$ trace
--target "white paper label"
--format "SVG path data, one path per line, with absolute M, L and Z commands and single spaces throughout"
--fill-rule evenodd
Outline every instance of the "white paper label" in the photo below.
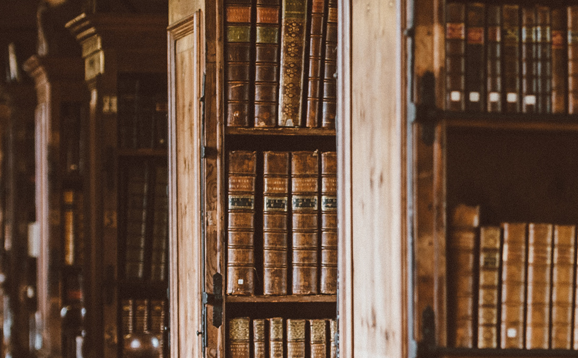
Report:
M 243 279 L 238 279 L 238 283 L 239 285 L 243 285 L 244 281 Z
M 536 103 L 536 96 L 534 95 L 526 95 L 524 99 L 526 104 L 529 105 L 535 105 Z
M 453 91 L 450 93 L 450 97 L 451 101 L 452 101 L 456 102 L 461 100 L 461 93 L 458 91 Z
M 489 101 L 492 102 L 498 102 L 500 98 L 500 96 L 498 92 L 491 92 L 489 95 Z
M 470 92 L 469 94 L 469 98 L 470 102 L 479 102 L 480 100 L 480 96 L 479 92 Z
M 510 103 L 516 103 L 517 101 L 517 93 L 508 93 L 507 96 L 507 102 Z
M 507 331 L 507 337 L 510 338 L 515 338 L 517 335 L 517 330 L 514 328 L 508 328 Z

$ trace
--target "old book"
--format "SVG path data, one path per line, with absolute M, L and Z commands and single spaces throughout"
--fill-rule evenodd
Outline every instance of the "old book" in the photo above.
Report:
M 478 318 L 478 348 L 497 348 L 498 338 L 498 330 L 499 284 L 500 264 L 501 260 L 500 255 L 501 234 L 500 227 L 490 226 L 482 226 L 480 229 L 479 272 Z
M 500 344 L 501 348 L 511 348 L 524 349 L 524 311 L 526 303 L 525 297 L 526 279 L 526 236 L 527 224 L 523 223 L 502 223 L 503 237 L 502 264 L 501 318 L 501 324 L 500 331 L 501 337 Z
M 323 319 L 313 319 L 309 321 L 310 335 L 310 358 L 326 358 L 327 354 L 327 345 L 328 341 L 326 335 L 327 337 L 327 320 Z
M 320 294 L 336 294 L 337 288 L 337 163 L 336 152 L 323 152 L 321 155 L 321 239 Z
M 292 240 L 292 294 L 318 294 L 318 289 L 318 216 L 319 212 L 318 197 L 319 192 L 318 177 L 319 169 L 318 152 L 298 151 L 292 152 L 291 165 Z
M 521 71 L 522 83 L 522 111 L 525 113 L 532 113 L 537 111 L 537 80 L 538 76 L 537 57 L 537 43 L 536 34 L 534 30 L 537 26 L 535 6 L 525 6 L 521 8 L 522 16 L 522 25 L 521 29 L 522 39 L 521 54 L 522 66 Z
M 158 358 L 163 358 L 165 349 L 165 300 L 151 300 L 150 307 L 150 332 L 154 334 L 158 337 L 159 343 L 159 354 Z
M 255 86 L 254 109 L 254 127 L 273 127 L 277 125 L 278 90 L 279 84 L 279 49 L 280 15 L 280 0 L 257 0 L 256 9 L 256 34 L 255 57 Z
M 329 325 L 330 329 L 329 331 L 330 337 L 329 336 L 330 346 L 330 358 L 336 358 L 337 356 L 337 342 L 336 338 L 337 332 L 337 322 L 334 318 L 329 321 Z
M 252 36 L 253 38 L 252 14 L 253 0 L 225 0 L 225 96 L 227 105 L 226 110 L 226 120 L 227 126 L 236 127 L 249 126 L 251 84 L 251 66 Z
M 135 302 L 135 319 L 134 332 L 149 332 L 149 299 L 138 299 L 133 302 Z
M 168 195 L 167 191 L 168 181 L 168 171 L 165 165 L 155 167 L 154 201 L 153 206 L 154 210 L 153 215 L 152 250 L 151 255 L 150 278 L 153 281 L 162 281 L 166 280 L 167 274 L 168 228 Z
M 519 18 L 520 14 L 519 6 L 512 4 L 504 4 L 502 7 L 502 47 L 503 69 L 503 89 L 505 100 L 504 111 L 508 113 L 513 113 L 520 112 L 520 52 L 519 48 L 520 42 L 520 22 Z
M 79 191 L 75 191 L 74 196 L 75 205 L 74 208 L 75 212 L 74 219 L 75 223 L 74 230 L 74 236 L 75 240 L 74 245 L 74 264 L 78 266 L 82 266 L 85 261 L 85 245 L 84 234 L 85 230 L 84 221 L 84 194 L 80 189 Z
M 63 193 L 64 200 L 63 211 L 63 220 L 64 242 L 64 263 L 67 265 L 75 265 L 75 234 L 76 230 L 75 213 L 75 194 L 73 190 L 65 190 Z
M 535 29 L 535 38 L 537 45 L 536 54 L 537 86 L 537 102 L 536 104 L 538 113 L 551 113 L 552 83 L 552 49 L 551 26 L 551 12 L 549 6 L 536 6 L 536 21 L 537 25 Z
M 484 70 L 485 64 L 484 60 L 485 30 L 485 19 L 486 7 L 484 3 L 467 3 L 466 8 L 467 15 L 466 22 L 466 48 L 465 52 L 466 60 L 466 110 L 474 112 L 480 112 L 484 111 L 485 105 L 485 83 L 486 75 Z
M 227 293 L 235 295 L 250 295 L 254 293 L 254 237 L 255 225 L 254 221 L 255 207 L 256 152 L 248 151 L 230 151 L 228 157 L 228 228 L 227 263 Z
M 567 8 L 567 20 L 568 42 L 567 46 L 568 62 L 568 113 L 573 114 L 578 112 L 578 5 L 574 5 Z
M 446 4 L 446 32 L 445 36 L 446 54 L 446 61 L 445 65 L 446 75 L 446 109 L 450 111 L 465 111 L 465 48 L 466 44 L 465 11 L 465 3 L 451 2 Z
M 305 325 L 306 321 L 303 319 L 287 319 L 287 358 L 305 358 Z
M 487 112 L 498 113 L 502 111 L 502 77 L 501 34 L 502 30 L 501 25 L 501 6 L 497 5 L 488 5 L 487 10 L 487 21 L 486 25 L 487 31 L 486 56 L 487 82 L 487 86 L 486 90 L 487 94 Z
M 121 319 L 122 323 L 121 332 L 123 337 L 133 332 L 134 330 L 134 299 L 123 299 L 121 302 Z
M 263 153 L 264 158 L 263 179 L 263 273 L 263 294 L 268 295 L 286 295 L 288 291 L 288 240 L 289 166 L 289 152 L 273 152 L 267 151 Z
M 309 59 L 307 89 L 307 104 L 305 124 L 306 127 L 318 127 L 320 114 L 319 111 L 320 106 L 321 84 L 321 78 L 323 65 L 325 22 L 325 0 L 312 0 L 310 20 L 309 43 Z
M 229 348 L 230 358 L 250 358 L 250 317 L 240 317 L 229 320 Z
M 148 189 L 150 170 L 149 165 L 132 165 L 128 167 L 127 176 L 127 183 L 126 198 L 124 210 L 126 221 L 125 237 L 126 241 L 125 254 L 125 278 L 130 279 L 144 279 L 144 273 L 146 228 L 148 217 L 148 208 L 149 204 L 148 199 Z
M 303 86 L 303 72 L 306 56 L 305 49 L 308 0 L 282 0 L 282 8 L 280 66 L 281 65 L 278 125 L 284 127 L 302 126 Z
M 568 65 L 566 58 L 565 43 L 566 34 L 565 29 L 564 13 L 562 8 L 553 8 L 551 11 L 551 61 L 552 65 L 551 94 L 551 103 L 552 113 L 566 113 L 567 109 L 566 72 Z
M 284 337 L 283 330 L 284 332 L 283 322 L 283 318 L 278 317 L 268 319 L 269 325 L 269 357 L 274 358 L 284 358 Z
M 462 204 L 455 206 L 451 215 L 448 243 L 448 268 L 452 268 L 448 273 L 448 295 L 449 305 L 454 308 L 448 311 L 449 332 L 448 337 L 453 347 L 473 348 L 474 339 L 473 329 L 474 285 L 475 256 L 474 252 L 477 242 L 477 234 L 480 218 L 480 211 L 479 206 L 470 206 Z
M 265 323 L 265 319 L 253 319 L 253 358 L 266 358 L 266 346 Z
M 573 305 L 575 251 L 576 227 L 572 225 L 554 225 L 554 238 L 552 268 L 552 295 L 551 332 L 550 336 L 552 349 L 572 349 L 572 327 Z
M 328 0 L 327 11 L 327 18 L 325 30 L 325 44 L 323 70 L 323 83 L 321 113 L 321 127 L 330 129 L 335 127 L 336 112 L 337 108 L 336 104 L 337 82 L 336 78 L 337 68 L 337 55 L 338 33 L 338 25 L 337 27 L 338 13 L 337 0 Z

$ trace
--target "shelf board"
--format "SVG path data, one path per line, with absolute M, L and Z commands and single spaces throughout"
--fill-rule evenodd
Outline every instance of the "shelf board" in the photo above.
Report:
M 556 114 L 524 114 L 520 113 L 514 114 L 504 114 L 453 112 L 442 112 L 437 115 L 446 126 L 453 127 L 509 130 L 560 131 L 578 131 L 578 115 Z
M 551 358 L 560 357 L 574 357 L 578 356 L 578 351 L 572 350 L 550 349 L 478 349 L 456 348 L 438 348 L 435 352 L 437 357 L 509 357 L 532 358 L 547 357 Z
M 330 303 L 336 303 L 336 295 L 295 295 L 273 296 L 232 296 L 228 295 L 230 296 L 226 296 L 226 302 L 231 303 L 289 303 L 293 302 L 298 303 L 309 303 L 313 302 Z
M 118 155 L 122 157 L 148 157 L 152 156 L 159 157 L 167 157 L 168 153 L 167 149 L 154 149 L 144 148 L 138 149 L 118 148 Z
M 336 129 L 314 128 L 281 128 L 277 127 L 271 128 L 255 128 L 229 127 L 225 129 L 227 135 L 246 135 L 263 136 L 267 135 L 282 136 L 336 136 Z

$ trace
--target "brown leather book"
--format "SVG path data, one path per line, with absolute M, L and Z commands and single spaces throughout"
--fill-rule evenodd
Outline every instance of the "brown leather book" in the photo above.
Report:
M 252 8 L 253 0 L 225 0 L 225 7 L 225 96 L 227 104 L 226 119 L 227 126 L 236 127 L 242 127 L 249 126 L 251 83 L 250 73 L 251 69 L 252 31 L 253 33 L 252 18 Z
M 503 67 L 503 88 L 505 99 L 504 111 L 508 113 L 513 113 L 520 112 L 520 106 L 521 102 L 520 95 L 520 52 L 519 48 L 520 42 L 520 23 L 519 18 L 520 14 L 519 5 L 505 4 L 502 7 L 502 45 Z
M 153 233 L 151 246 L 152 250 L 151 254 L 150 279 L 153 281 L 165 281 L 167 276 L 167 262 L 168 240 L 168 196 L 167 192 L 168 180 L 168 172 L 166 166 L 157 166 L 155 169 L 155 183 L 154 194 Z
M 446 35 L 445 33 L 446 59 L 445 67 L 446 73 L 446 110 L 453 111 L 465 111 L 465 48 L 466 44 L 465 11 L 465 3 L 450 2 L 446 4 Z
M 321 251 L 320 294 L 336 294 L 337 288 L 337 163 L 336 152 L 323 152 L 321 155 Z
M 268 319 L 269 323 L 269 357 L 274 358 L 284 358 L 284 337 L 283 330 L 284 332 L 283 322 L 283 318 L 278 317 Z
M 474 276 L 475 261 L 474 252 L 477 242 L 477 234 L 480 218 L 480 211 L 479 206 L 469 206 L 462 204 L 455 206 L 450 218 L 450 228 L 448 242 L 448 295 L 449 305 L 452 309 L 448 310 L 448 336 L 451 347 L 472 348 L 474 340 L 473 325 L 474 289 Z
M 487 112 L 498 113 L 502 111 L 502 86 L 501 43 L 501 6 L 497 5 L 488 5 L 487 14 L 487 42 L 486 46 L 487 80 Z
M 522 112 L 529 113 L 537 112 L 537 80 L 538 76 L 537 47 L 538 49 L 535 29 L 537 26 L 535 6 L 525 6 L 521 8 L 522 16 L 522 26 L 521 30 L 522 36 L 521 57 L 522 63 L 522 70 L 521 74 L 522 78 Z
M 254 319 L 253 322 L 253 358 L 266 358 L 266 346 L 265 325 L 265 319 Z
M 478 348 L 497 348 L 498 338 L 499 276 L 501 259 L 500 254 L 501 232 L 500 227 L 490 226 L 482 226 L 480 230 L 479 271 L 478 319 Z
M 485 64 L 484 60 L 485 32 L 485 17 L 486 7 L 484 3 L 467 3 L 466 8 L 467 15 L 466 28 L 466 48 L 465 52 L 466 58 L 466 110 L 474 112 L 482 112 L 485 107 L 485 84 L 486 74 L 484 70 Z
M 282 16 L 280 64 L 281 68 L 278 125 L 284 127 L 298 127 L 302 125 L 303 91 L 303 72 L 305 60 L 306 31 L 308 0 L 283 0 L 282 5 Z
M 256 152 L 248 151 L 230 151 L 228 157 L 228 226 L 227 267 L 227 294 L 236 295 L 252 295 L 254 291 L 254 237 L 255 225 L 254 221 L 255 207 Z
M 139 299 L 134 301 L 135 303 L 135 321 L 134 332 L 149 332 L 149 299 Z
M 64 242 L 64 261 L 65 265 L 75 265 L 75 228 L 76 224 L 75 219 L 75 194 L 73 190 L 65 190 L 63 193 L 64 200 L 63 211 L 63 220 Z
M 318 294 L 318 216 L 319 212 L 318 197 L 319 191 L 318 178 L 318 152 L 298 151 L 292 153 L 291 165 L 292 223 L 292 294 Z
M 134 299 L 121 299 L 121 319 L 122 323 L 121 332 L 122 336 L 126 336 L 134 331 Z
M 85 230 L 84 223 L 84 195 L 82 191 L 75 191 L 75 242 L 74 246 L 75 252 L 74 259 L 75 265 L 80 266 L 84 265 L 85 259 L 85 245 L 84 234 Z
M 323 87 L 321 117 L 321 127 L 330 129 L 335 128 L 336 108 L 337 81 L 335 76 L 337 72 L 337 55 L 338 33 L 338 28 L 337 24 L 338 18 L 338 9 L 336 0 L 328 0 L 327 13 L 327 18 L 325 32 L 325 48 L 323 70 Z
M 525 347 L 528 349 L 549 349 L 550 307 L 551 299 L 550 295 L 551 291 L 552 240 L 553 228 L 552 224 L 531 223 L 528 226 L 527 287 L 527 296 L 526 300 L 527 304 L 526 319 L 526 338 Z
M 310 334 L 310 358 L 326 358 L 327 354 L 327 320 L 323 319 L 313 319 L 309 320 Z
M 159 343 L 159 358 L 164 358 L 165 338 L 165 301 L 161 300 L 151 300 L 150 315 L 150 319 L 151 323 L 150 328 L 150 332 L 154 334 L 158 337 Z
M 502 223 L 503 237 L 502 264 L 501 318 L 501 325 L 500 329 L 501 337 L 500 344 L 501 348 L 511 348 L 524 349 L 524 326 L 525 293 L 526 283 L 525 279 L 526 273 L 526 236 L 527 224 L 523 223 Z
M 126 199 L 124 213 L 126 219 L 125 238 L 125 279 L 144 279 L 145 244 L 146 234 L 146 225 L 148 218 L 148 193 L 149 189 L 148 184 L 150 174 L 149 165 L 133 165 L 128 168 L 127 175 L 127 182 Z
M 330 358 L 336 358 L 337 356 L 337 344 L 336 340 L 337 328 L 337 322 L 334 318 L 329 321 L 330 333 Z
M 321 77 L 323 65 L 323 57 L 325 17 L 325 0 L 312 0 L 310 20 L 309 45 L 309 64 L 307 90 L 307 105 L 305 127 L 318 127 L 319 123 L 319 115 L 321 88 Z
M 578 112 L 578 5 L 576 5 L 567 7 L 568 54 L 568 113 L 573 114 Z
M 564 16 L 563 10 L 560 8 L 553 8 L 551 11 L 551 59 L 552 63 L 551 96 L 551 103 L 552 113 L 566 113 L 567 109 L 566 72 L 568 66 L 565 49 L 565 40 L 566 36 Z
M 287 358 L 305 358 L 305 323 L 306 323 L 304 319 L 287 319 Z
M 263 257 L 264 283 L 263 294 L 268 295 L 287 295 L 288 279 L 287 275 L 288 265 L 288 240 L 289 168 L 289 152 L 264 152 L 263 189 L 264 206 L 263 211 Z
M 279 83 L 279 55 L 280 9 L 280 0 L 257 0 L 256 9 L 256 39 L 255 62 L 255 72 L 254 123 L 255 127 L 275 127 L 277 123 L 278 91 Z
M 572 225 L 554 225 L 554 239 L 552 269 L 552 312 L 551 316 L 552 322 L 551 334 L 550 336 L 552 349 L 571 349 L 572 345 L 572 327 L 573 305 L 574 277 L 576 227 Z
M 229 320 L 229 348 L 230 358 L 251 358 L 250 349 L 250 317 L 240 317 Z
M 535 34 L 537 45 L 537 49 L 536 53 L 537 57 L 537 108 L 537 113 L 551 113 L 552 81 L 552 49 L 551 26 L 551 14 L 550 7 L 546 6 L 536 6 L 536 18 L 537 26 L 535 30 Z

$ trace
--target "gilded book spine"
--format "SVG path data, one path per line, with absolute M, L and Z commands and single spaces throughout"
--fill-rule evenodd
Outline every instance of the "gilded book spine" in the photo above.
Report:
M 536 6 L 536 12 L 537 26 L 535 32 L 537 47 L 536 56 L 537 54 L 537 113 L 551 113 L 552 77 L 552 48 L 551 25 L 551 12 L 549 6 Z
M 229 320 L 229 348 L 230 358 L 250 358 L 250 317 L 241 317 Z
M 502 66 L 501 37 L 502 33 L 501 22 L 501 6 L 495 5 L 488 5 L 487 20 L 487 50 L 486 54 L 487 70 L 487 112 L 502 112 Z
M 292 153 L 291 179 L 292 208 L 292 294 L 317 294 L 318 260 L 318 215 L 319 211 L 318 200 L 319 189 L 318 182 L 318 152 L 299 151 Z
M 578 5 L 568 6 L 567 13 L 568 49 L 568 113 L 573 114 L 578 112 Z
M 150 315 L 151 325 L 150 332 L 154 334 L 158 337 L 159 341 L 159 349 L 160 353 L 158 358 L 164 358 L 165 342 L 165 302 L 162 300 L 151 300 L 151 310 Z
M 284 338 L 283 329 L 283 318 L 277 317 L 268 319 L 269 323 L 269 358 L 284 358 L 284 346 L 283 342 Z
M 256 38 L 255 61 L 255 72 L 254 123 L 255 127 L 274 127 L 277 123 L 277 117 L 279 77 L 279 49 L 280 15 L 280 0 L 257 0 L 256 13 Z
M 485 226 L 480 229 L 479 287 L 478 306 L 478 348 L 497 348 L 498 336 L 498 314 L 499 298 L 498 291 L 501 258 L 500 257 L 500 244 L 501 232 L 499 227 L 489 226 Z
M 337 286 L 337 169 L 336 152 L 323 152 L 321 155 L 321 261 L 320 284 L 320 294 L 336 294 Z
M 73 190 L 65 190 L 63 194 L 64 198 L 64 218 L 63 226 L 64 234 L 64 263 L 67 265 L 74 265 L 75 263 L 75 220 L 75 194 Z
M 330 358 L 336 358 L 337 356 L 337 342 L 336 338 L 337 330 L 337 322 L 334 318 L 329 321 L 330 329 L 330 340 Z
M 155 170 L 154 208 L 152 245 L 150 275 L 151 281 L 162 281 L 166 280 L 167 253 L 168 241 L 168 197 L 167 193 L 168 177 L 167 166 L 157 166 Z
M 466 110 L 474 112 L 482 112 L 485 107 L 485 88 L 484 84 L 486 79 L 484 57 L 485 34 L 484 31 L 486 6 L 482 3 L 469 3 L 466 5 L 467 17 L 466 45 L 465 56 L 466 54 L 466 91 L 467 95 L 466 102 Z
M 323 319 L 315 319 L 313 320 L 309 320 L 310 334 L 310 358 L 326 358 L 327 354 L 327 321 Z
M 281 51 L 280 63 L 281 69 L 280 81 L 279 112 L 279 126 L 286 127 L 302 126 L 302 97 L 303 71 L 305 60 L 306 27 L 307 17 L 307 0 L 283 0 L 282 5 Z
M 140 299 L 135 301 L 135 323 L 134 332 L 149 332 L 149 299 Z
M 319 123 L 319 114 L 321 87 L 321 76 L 323 65 L 323 57 L 325 14 L 325 0 L 312 0 L 312 6 L 310 20 L 309 47 L 309 67 L 307 93 L 307 106 L 305 127 L 317 127 Z
M 501 338 L 500 342 L 501 348 L 509 348 L 524 349 L 524 310 L 526 302 L 525 298 L 526 276 L 526 236 L 527 224 L 523 223 L 502 223 L 503 235 L 502 266 L 501 318 Z
M 75 214 L 74 219 L 75 223 L 74 230 L 74 236 L 75 240 L 74 245 L 74 264 L 78 266 L 82 266 L 84 264 L 85 250 L 84 229 L 85 231 L 84 222 L 84 196 L 82 191 L 76 191 L 74 197 L 75 195 Z
M 564 14 L 562 8 L 556 8 L 551 10 L 551 24 L 552 28 L 551 39 L 552 82 L 552 89 L 551 104 L 553 113 L 566 113 L 567 109 L 566 72 L 568 65 L 565 50 L 565 42 L 566 34 L 565 29 Z
M 263 291 L 265 295 L 286 295 L 288 284 L 287 272 L 288 266 L 288 219 L 289 173 L 289 152 L 264 152 L 263 193 L 263 249 L 264 287 Z
M 535 30 L 536 26 L 536 13 L 534 7 L 522 7 L 522 45 L 521 49 L 522 63 L 522 111 L 525 113 L 531 113 L 536 112 L 537 106 L 537 78 L 538 74 L 537 59 L 537 42 Z
M 465 4 L 454 2 L 446 4 L 446 42 L 445 40 L 446 49 L 446 109 L 450 111 L 465 111 L 465 44 L 466 35 L 465 22 Z
M 126 239 L 125 278 L 130 279 L 134 278 L 139 279 L 144 279 L 145 240 L 146 238 L 146 225 L 148 218 L 148 185 L 149 169 L 147 165 L 143 166 L 137 166 L 135 165 L 128 168 L 126 211 Z
M 305 358 L 305 319 L 287 319 L 287 358 Z
M 122 328 L 121 326 L 122 331 L 122 335 L 125 336 L 133 332 L 134 330 L 134 299 L 123 299 L 121 302 L 121 312 Z
M 520 58 L 519 43 L 520 45 L 519 9 L 519 5 L 506 4 L 502 6 L 502 45 L 503 67 L 503 89 L 505 96 L 505 111 L 508 113 L 520 112 L 520 66 L 519 62 Z
M 567 225 L 554 225 L 554 235 L 552 277 L 552 308 L 551 349 L 572 349 L 572 325 L 574 278 L 575 252 L 575 244 L 576 230 L 575 226 Z
M 234 295 L 250 295 L 254 293 L 254 236 L 255 226 L 254 222 L 255 208 L 256 152 L 246 151 L 230 151 L 229 155 L 228 190 L 228 221 L 227 274 L 227 293 Z
M 323 75 L 323 90 L 322 99 L 321 126 L 324 128 L 335 128 L 337 81 L 335 76 L 337 72 L 337 52 L 338 36 L 337 31 L 338 9 L 336 0 L 328 0 L 326 28 L 325 29 L 325 49 Z
M 253 346 L 254 350 L 253 355 L 254 358 L 266 358 L 266 347 L 265 324 L 265 319 L 253 319 Z

